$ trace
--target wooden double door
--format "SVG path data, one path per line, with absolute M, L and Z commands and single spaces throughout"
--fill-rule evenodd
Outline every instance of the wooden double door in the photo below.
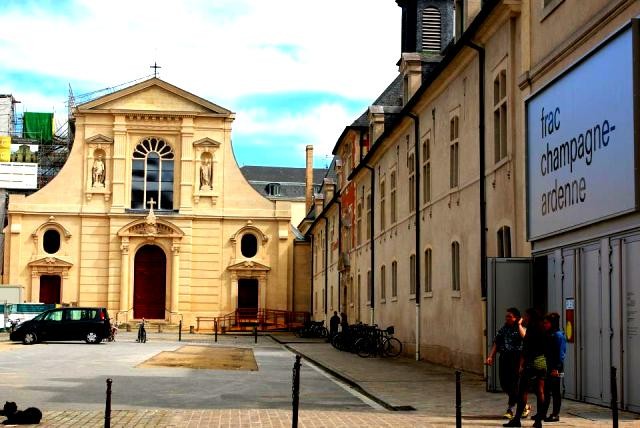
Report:
M 137 251 L 134 261 L 134 285 L 133 314 L 134 318 L 139 319 L 143 318 L 150 319 L 165 319 L 166 287 L 166 257 L 164 251 L 159 247 L 155 245 L 144 245 Z

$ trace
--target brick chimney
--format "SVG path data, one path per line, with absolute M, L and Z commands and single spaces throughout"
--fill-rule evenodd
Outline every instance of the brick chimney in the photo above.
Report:
M 306 172 L 305 189 L 306 213 L 308 213 L 312 206 L 313 202 L 313 145 L 306 145 Z

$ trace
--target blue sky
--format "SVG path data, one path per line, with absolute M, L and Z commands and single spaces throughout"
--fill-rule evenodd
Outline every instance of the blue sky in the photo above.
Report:
M 304 166 L 306 144 L 314 144 L 316 166 L 323 166 L 329 161 L 331 150 L 343 128 L 357 118 L 397 74 L 400 40 L 400 9 L 393 0 L 325 0 L 317 3 L 300 0 L 132 0 L 1 0 L 0 8 L 3 30 L 0 34 L 0 93 L 11 93 L 19 100 L 18 111 L 55 111 L 57 123 L 64 123 L 69 85 L 76 96 L 115 86 L 149 75 L 155 60 L 162 67 L 158 77 L 237 113 L 232 136 L 236 158 L 241 165 Z

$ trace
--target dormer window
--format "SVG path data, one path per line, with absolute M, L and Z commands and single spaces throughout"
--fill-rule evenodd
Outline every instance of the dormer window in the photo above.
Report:
M 278 183 L 268 183 L 265 189 L 268 196 L 280 196 L 280 184 Z
M 436 7 L 428 7 L 422 11 L 422 50 L 441 52 L 441 13 Z

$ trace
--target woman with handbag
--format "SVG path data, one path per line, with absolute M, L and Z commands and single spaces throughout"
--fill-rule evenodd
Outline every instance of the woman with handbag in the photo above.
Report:
M 541 427 L 544 416 L 540 411 L 544 405 L 544 382 L 547 371 L 545 353 L 547 345 L 547 338 L 544 331 L 540 314 L 536 309 L 531 308 L 526 310 L 522 322 L 526 329 L 526 333 L 523 339 L 523 346 L 522 355 L 520 361 L 520 378 L 518 390 L 518 403 L 516 413 L 513 419 L 502 426 L 507 427 L 521 427 L 521 418 L 525 409 L 527 392 L 530 384 L 533 383 L 537 401 L 537 406 L 538 414 L 535 416 L 534 427 Z
M 560 315 L 554 312 L 547 314 L 544 318 L 543 324 L 547 337 L 547 343 L 548 343 L 546 355 L 547 367 L 547 376 L 545 382 L 545 399 L 544 406 L 541 411 L 545 422 L 558 422 L 561 403 L 561 380 L 564 374 L 563 366 L 566 353 L 566 339 L 564 334 L 560 329 Z M 551 415 L 547 417 L 545 416 L 552 398 L 553 396 L 553 407 Z

